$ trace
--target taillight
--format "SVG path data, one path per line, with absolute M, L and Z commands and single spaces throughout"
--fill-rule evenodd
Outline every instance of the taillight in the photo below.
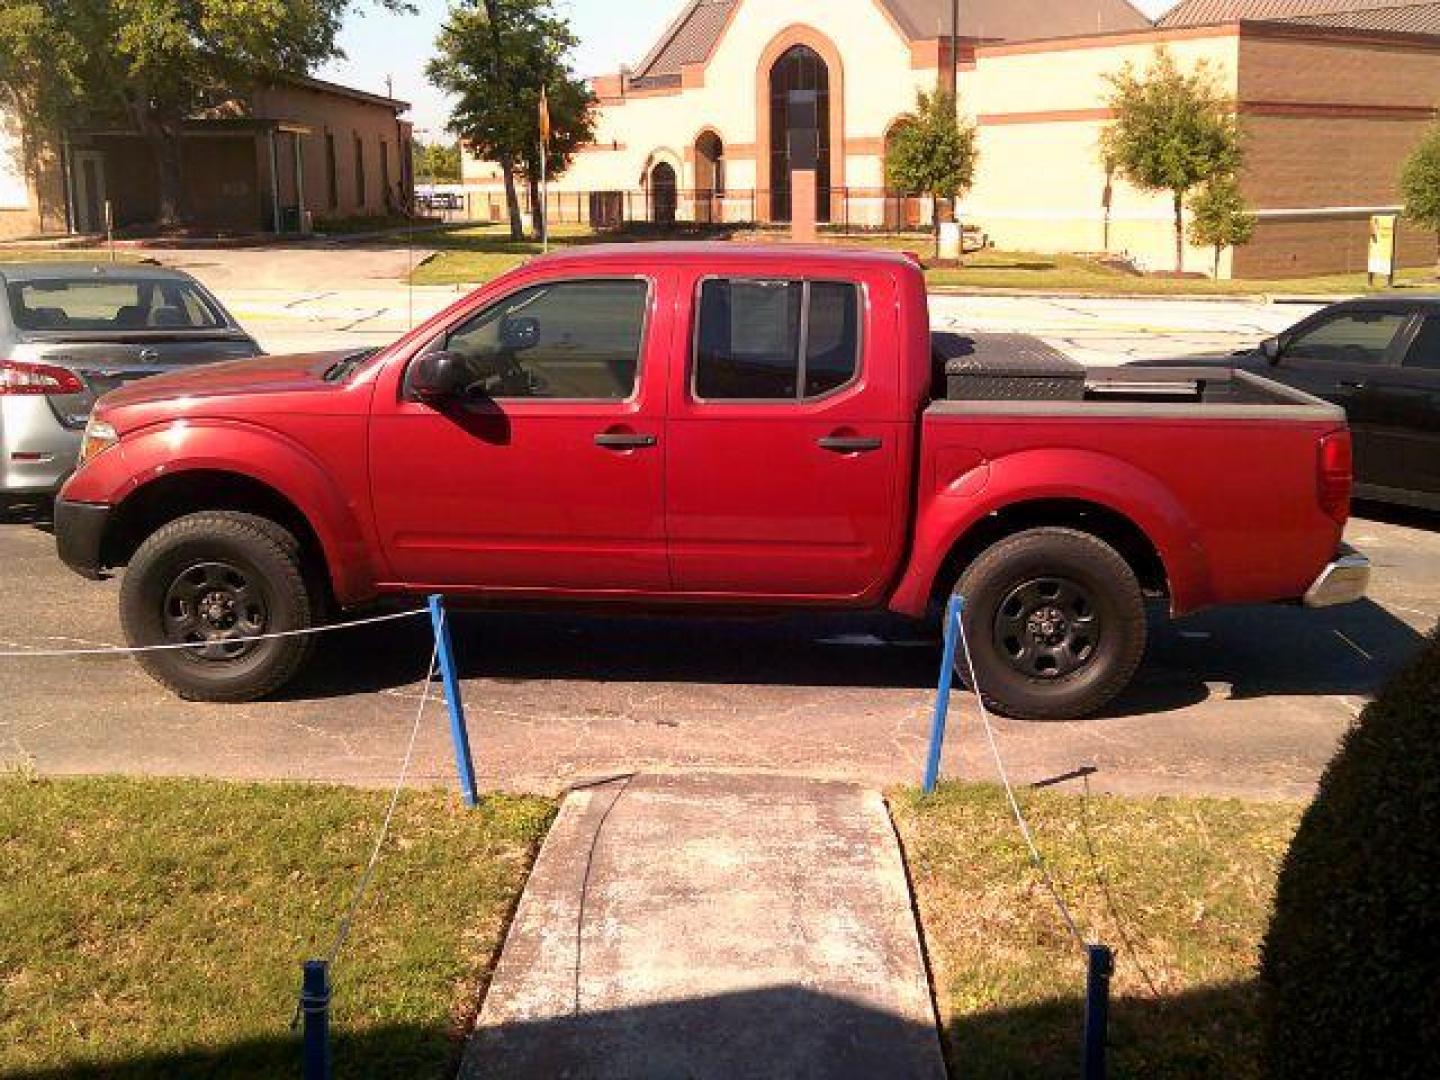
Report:
M 1349 521 L 1353 483 L 1353 451 L 1350 431 L 1337 431 L 1322 438 L 1319 445 L 1318 486 L 1319 503 L 1323 512 L 1342 526 Z
M 29 395 L 61 396 L 83 393 L 84 387 L 77 374 L 64 368 L 44 364 L 0 360 L 0 396 Z

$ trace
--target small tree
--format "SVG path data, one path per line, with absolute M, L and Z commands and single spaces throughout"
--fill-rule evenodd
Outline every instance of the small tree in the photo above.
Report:
M 1194 188 L 1217 178 L 1237 175 L 1243 159 L 1234 101 L 1223 93 L 1209 66 L 1203 60 L 1189 75 L 1181 71 L 1168 51 L 1159 47 L 1153 64 L 1142 74 L 1129 64 L 1108 79 L 1114 89 L 1109 102 L 1116 116 L 1104 137 L 1104 146 L 1125 178 L 1140 189 L 1171 194 L 1174 217 L 1175 264 L 1177 272 L 1184 270 L 1184 209 L 1186 197 Z
M 438 143 L 428 144 L 415 140 L 412 144 L 414 164 L 413 173 L 417 180 L 435 183 L 458 183 L 462 180 L 461 153 L 459 145 Z
M 1437 233 L 1437 275 L 1440 275 L 1440 123 L 1435 123 L 1427 132 L 1404 165 L 1400 181 L 1406 216 L 1416 223 Z
M 973 185 L 979 155 L 974 124 L 960 120 L 955 96 L 943 90 L 930 94 L 920 91 L 915 110 L 900 121 L 893 134 L 886 161 L 886 179 L 890 187 L 907 196 L 930 195 L 936 202 L 935 225 L 937 257 L 939 250 L 939 203 L 956 199 Z
M 1247 205 L 1238 183 L 1233 176 L 1222 176 L 1210 180 L 1191 195 L 1189 205 L 1192 216 L 1190 231 L 1191 242 L 1198 246 L 1214 248 L 1213 274 L 1219 278 L 1222 254 L 1225 248 L 1247 244 L 1253 237 L 1257 222 L 1256 217 L 1248 211 Z
M 578 42 L 566 20 L 554 12 L 551 0 L 457 0 L 437 41 L 438 56 L 426 68 L 431 82 L 457 99 L 448 127 L 478 156 L 498 163 L 504 179 L 512 238 L 521 239 L 523 232 L 518 193 L 519 179 L 527 180 L 539 223 L 539 110 L 542 86 L 548 94 L 552 124 L 549 160 L 550 176 L 558 176 L 568 167 L 579 147 L 593 139 L 593 96 L 587 84 L 570 73 L 566 59 Z

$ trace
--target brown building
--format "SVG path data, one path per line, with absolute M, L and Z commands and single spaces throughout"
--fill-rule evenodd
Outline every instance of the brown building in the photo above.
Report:
M 295 232 L 323 220 L 402 213 L 412 205 L 411 124 L 401 118 L 408 103 L 314 79 L 292 76 L 194 117 L 182 137 L 183 215 L 195 227 L 240 232 Z M 118 129 L 77 129 L 65 132 L 60 148 L 38 153 L 13 112 L 0 116 L 0 140 L 0 238 L 58 232 L 97 233 L 105 228 L 105 208 L 108 201 L 116 229 L 151 223 L 158 214 L 156 171 L 146 143 L 134 132 Z

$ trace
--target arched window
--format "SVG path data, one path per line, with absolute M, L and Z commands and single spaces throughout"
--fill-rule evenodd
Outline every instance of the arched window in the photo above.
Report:
M 678 178 L 674 167 L 667 162 L 662 161 L 653 167 L 650 176 L 650 191 L 649 193 L 652 223 L 669 226 L 675 224 L 678 207 Z
M 771 142 L 771 219 L 777 221 L 790 221 L 792 214 L 790 96 L 793 91 L 811 91 L 817 93 L 819 149 L 817 168 L 818 220 L 827 223 L 830 219 L 831 154 L 830 123 L 831 111 L 829 70 L 824 60 L 815 50 L 799 44 L 782 55 L 772 68 L 770 78 Z

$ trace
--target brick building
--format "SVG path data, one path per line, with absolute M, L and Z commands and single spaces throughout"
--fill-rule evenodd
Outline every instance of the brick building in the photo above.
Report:
M 197 227 L 244 232 L 295 231 L 306 222 L 403 212 L 412 205 L 411 124 L 402 117 L 409 107 L 406 102 L 296 75 L 195 115 L 182 137 L 183 209 L 186 219 Z M 60 232 L 95 233 L 104 229 L 104 205 L 109 201 L 117 229 L 153 222 L 158 212 L 155 170 L 145 143 L 133 132 L 117 128 L 75 129 L 65 132 L 59 146 L 37 147 L 14 112 L 0 114 L 0 238 Z
M 1397 172 L 1440 102 L 1440 4 L 1381 0 L 1184 0 L 1154 24 L 1124 0 L 963 0 L 957 55 L 949 48 L 951 0 L 691 0 L 636 68 L 593 80 L 599 103 L 597 137 L 554 188 L 552 215 L 592 215 L 602 205 L 634 217 L 714 221 L 784 221 L 789 214 L 784 95 L 790 89 L 816 89 L 822 109 L 821 217 L 872 228 L 924 224 L 929 206 L 885 192 L 885 147 L 919 90 L 957 80 L 961 108 L 978 126 L 981 157 L 976 184 L 964 201 L 963 214 L 1005 248 L 1126 253 L 1153 269 L 1173 265 L 1169 197 L 1139 191 L 1105 172 L 1098 137 L 1110 118 L 1108 77 L 1128 63 L 1144 68 L 1163 47 L 1187 70 L 1203 62 L 1237 103 L 1248 156 L 1241 184 L 1260 222 L 1254 242 L 1222 259 L 1222 275 L 1251 276 L 1363 270 L 1370 215 L 1399 210 Z M 1435 239 L 1402 227 L 1401 261 L 1417 264 L 1434 260 Z M 466 183 L 481 196 L 499 190 L 495 166 L 467 158 Z M 1191 251 L 1186 268 L 1209 269 L 1209 255 Z

